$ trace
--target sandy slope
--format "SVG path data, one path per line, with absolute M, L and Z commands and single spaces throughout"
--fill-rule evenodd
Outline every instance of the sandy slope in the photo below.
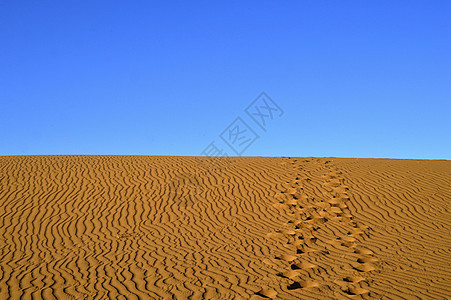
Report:
M 229 158 L 215 159 L 187 157 L 89 156 L 20 156 L 16 157 L 0 157 L 0 299 L 12 298 L 103 299 L 107 298 L 138 299 L 205 298 L 216 299 L 273 297 L 283 299 L 320 299 L 354 298 L 373 299 L 430 298 L 445 299 L 451 295 L 451 234 L 450 229 L 451 161 L 289 158 Z

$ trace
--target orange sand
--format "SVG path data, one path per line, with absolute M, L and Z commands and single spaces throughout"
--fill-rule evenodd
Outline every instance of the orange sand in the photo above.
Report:
M 313 158 L 229 158 L 114 156 L 0 156 L 0 298 L 47 299 L 187 299 L 260 299 L 264 297 L 282 299 L 383 299 L 428 298 L 445 299 L 451 295 L 451 219 L 449 207 L 451 196 L 451 161 Z

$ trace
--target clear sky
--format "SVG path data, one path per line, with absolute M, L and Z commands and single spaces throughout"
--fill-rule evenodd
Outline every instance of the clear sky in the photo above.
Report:
M 415 158 L 451 158 L 451 1 L 136 1 L 5 1 L 0 1 L 0 155 L 65 154 L 199 155 L 211 142 L 229 155 L 262 156 L 311 156 Z M 235 153 L 225 141 L 233 136 L 226 130 L 235 128 L 237 116 L 260 138 Z M 272 110 L 255 102 L 266 119 L 265 131 L 244 111 L 264 90 L 281 111 Z

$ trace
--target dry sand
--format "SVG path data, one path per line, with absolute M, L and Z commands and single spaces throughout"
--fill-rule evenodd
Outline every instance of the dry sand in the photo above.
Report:
M 313 158 L 261 158 L 257 157 L 212 159 L 196 157 L 92 156 L 0 156 L 0 298 L 49 299 L 186 299 L 259 299 L 265 297 L 281 299 L 386 299 L 449 298 L 451 294 L 451 235 L 450 231 L 451 161 Z

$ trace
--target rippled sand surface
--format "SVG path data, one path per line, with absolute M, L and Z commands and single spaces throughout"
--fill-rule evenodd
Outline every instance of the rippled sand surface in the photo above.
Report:
M 412 298 L 445 299 L 451 295 L 451 218 L 449 205 L 451 197 L 451 162 L 443 161 L 369 159 L 240 157 L 232 158 L 130 156 L 0 156 L 0 299 L 117 299 L 261 299 L 266 298 L 289 299 L 399 299 Z

